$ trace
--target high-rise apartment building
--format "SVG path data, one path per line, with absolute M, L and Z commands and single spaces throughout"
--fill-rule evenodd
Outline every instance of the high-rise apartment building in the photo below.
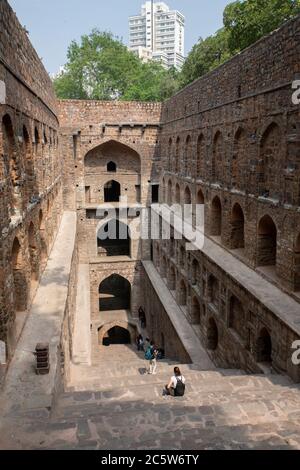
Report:
M 129 25 L 130 35 L 129 48 L 145 61 L 151 59 L 160 61 L 166 68 L 174 67 L 180 70 L 184 62 L 184 32 L 185 18 L 179 11 L 170 9 L 165 3 L 161 2 L 155 3 L 152 1 L 147 1 L 142 7 L 141 14 L 129 17 Z

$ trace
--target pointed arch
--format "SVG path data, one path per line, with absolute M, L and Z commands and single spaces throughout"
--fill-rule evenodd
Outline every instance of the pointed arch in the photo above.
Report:
M 114 180 L 111 180 L 104 184 L 104 202 L 118 202 L 120 201 L 121 193 L 121 186 L 119 182 Z
M 215 351 L 218 347 L 218 330 L 217 325 L 214 319 L 211 317 L 208 322 L 207 331 L 207 348 L 210 350 Z
M 192 197 L 191 192 L 189 186 L 186 186 L 184 194 L 184 204 L 189 205 L 193 204 L 192 203 Z
M 98 229 L 97 234 L 97 248 L 99 256 L 109 256 L 107 257 L 116 256 L 131 256 L 131 239 L 129 226 L 123 222 L 117 219 L 110 219 L 112 220 L 102 223 Z
M 243 249 L 245 246 L 245 222 L 244 213 L 239 203 L 235 203 L 232 210 L 231 217 L 231 228 L 230 241 L 230 245 L 232 249 Z
M 267 214 L 261 218 L 258 225 L 258 239 L 257 266 L 275 266 L 277 257 L 277 229 L 275 224 L 272 218 Z
M 279 198 L 279 182 L 280 170 L 281 134 L 280 129 L 277 123 L 272 122 L 263 133 L 260 145 L 260 157 L 258 169 L 259 185 L 259 194 L 268 197 L 272 197 Z
M 130 309 L 131 301 L 131 285 L 129 281 L 125 278 L 117 273 L 113 273 L 102 281 L 99 286 L 99 311 L 105 311 L 126 310 Z
M 211 228 L 210 232 L 212 236 L 221 236 L 222 232 L 222 206 L 220 198 L 217 196 L 215 196 L 212 202 L 211 207 L 211 220 L 210 222 Z

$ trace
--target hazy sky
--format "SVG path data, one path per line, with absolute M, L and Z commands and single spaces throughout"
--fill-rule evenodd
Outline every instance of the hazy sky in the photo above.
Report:
M 128 44 L 128 17 L 139 13 L 144 0 L 8 0 L 18 17 L 21 24 L 26 26 L 31 40 L 49 73 L 57 72 L 60 66 L 65 64 L 67 49 L 72 39 L 79 40 L 82 34 L 87 34 L 94 28 L 109 31 L 123 39 L 124 44 Z M 182 12 L 186 18 L 185 38 L 186 44 L 186 54 L 198 40 L 200 36 L 204 38 L 213 33 L 222 26 L 222 15 L 224 7 L 233 0 L 164 0 L 169 6 Z

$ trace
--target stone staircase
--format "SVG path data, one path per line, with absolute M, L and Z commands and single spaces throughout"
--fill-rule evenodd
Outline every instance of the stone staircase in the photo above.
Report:
M 137 353 L 132 347 L 119 345 L 101 349 L 97 362 L 89 367 L 72 365 L 71 379 L 64 393 L 60 395 L 55 406 L 48 417 L 39 409 L 20 414 L 18 419 L 21 424 L 15 432 L 14 443 L 17 448 L 54 449 L 172 449 L 176 450 L 207 449 L 300 449 L 300 387 L 291 383 L 288 378 L 278 375 L 259 375 L 251 376 L 235 370 L 224 370 L 204 371 L 196 365 L 182 365 L 181 369 L 187 380 L 186 395 L 180 398 L 164 397 L 162 391 L 172 373 L 175 363 L 167 360 L 159 361 L 156 375 L 144 374 L 147 364 L 142 353 Z

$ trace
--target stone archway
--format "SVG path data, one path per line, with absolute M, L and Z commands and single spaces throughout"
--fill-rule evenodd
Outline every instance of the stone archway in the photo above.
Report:
M 101 282 L 99 288 L 99 312 L 106 311 L 126 310 L 130 309 L 131 299 L 131 285 L 129 281 L 123 277 L 117 274 L 113 274 Z
M 136 337 L 137 331 L 136 326 L 129 322 L 123 321 L 112 321 L 114 322 L 107 323 L 103 325 L 98 328 L 98 344 L 102 346 L 102 345 L 107 346 L 114 344 L 129 344 L 133 343 Z
M 273 220 L 269 215 L 265 215 L 259 222 L 258 229 L 258 239 L 257 266 L 276 266 L 277 250 L 277 229 L 275 224 Z
M 272 361 L 272 342 L 270 334 L 266 328 L 264 328 L 266 327 L 262 328 L 259 334 L 256 345 L 256 358 L 257 362 L 271 363 Z
M 244 214 L 242 208 L 237 202 L 232 209 L 231 218 L 231 225 L 230 244 L 232 249 L 241 249 L 245 248 L 245 223 Z
M 121 194 L 121 184 L 114 180 L 110 180 L 112 181 L 107 182 L 104 187 L 104 202 L 119 202 Z
M 217 349 L 218 345 L 218 329 L 215 320 L 212 318 L 210 318 L 208 323 L 207 332 L 207 348 L 210 350 L 214 351 Z
M 101 143 L 90 150 L 84 157 L 84 185 L 86 189 L 87 197 L 87 201 L 91 203 L 100 203 L 119 202 L 120 196 L 126 196 L 129 202 L 135 203 L 139 201 L 139 197 L 141 181 L 141 158 L 139 154 L 136 150 L 121 142 L 112 139 L 105 142 Z
M 220 199 L 217 195 L 213 200 L 211 206 L 211 219 L 210 223 L 211 227 L 211 235 L 214 236 L 221 236 L 222 232 L 222 207 Z
M 99 256 L 126 256 L 131 257 L 131 244 L 130 231 L 129 226 L 117 219 L 111 219 L 111 220 L 101 225 L 98 230 L 97 235 L 97 252 Z

